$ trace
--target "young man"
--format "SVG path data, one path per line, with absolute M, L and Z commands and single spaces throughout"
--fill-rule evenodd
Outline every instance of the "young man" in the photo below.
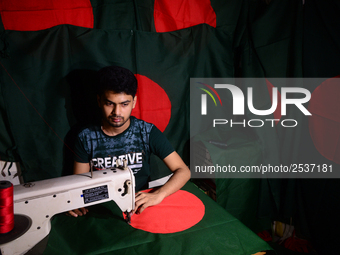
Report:
M 163 199 L 181 188 L 190 178 L 190 171 L 180 157 L 175 151 L 167 139 L 157 127 L 152 124 L 138 119 L 130 115 L 132 110 L 136 104 L 137 81 L 133 73 L 124 68 L 116 66 L 109 66 L 98 71 L 98 94 L 97 96 L 98 104 L 102 112 L 102 120 L 101 125 L 95 126 L 89 126 L 82 130 L 78 135 L 75 147 L 75 153 L 74 174 L 79 174 L 91 171 L 89 163 L 92 159 L 95 168 L 99 169 L 114 166 L 116 158 L 124 158 L 128 160 L 129 167 L 133 170 L 136 181 L 136 190 L 135 207 L 133 213 L 137 212 L 140 213 L 147 207 L 159 204 Z M 153 193 L 145 193 L 138 191 L 146 187 L 150 173 L 150 155 L 152 152 L 161 158 L 167 166 L 173 173 L 172 177 L 163 186 Z M 82 208 L 67 212 L 75 217 L 84 215 L 89 211 L 85 208 Z

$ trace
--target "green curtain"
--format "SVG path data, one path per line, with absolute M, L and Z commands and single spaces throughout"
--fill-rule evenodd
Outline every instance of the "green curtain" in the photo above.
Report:
M 264 77 L 271 81 L 270 77 L 302 77 L 302 1 L 245 1 L 243 5 L 243 13 L 240 17 L 238 31 L 234 39 L 239 38 L 235 44 L 235 77 Z M 217 197 L 220 204 L 230 211 L 235 211 L 234 215 L 255 231 L 259 231 L 270 228 L 270 220 L 274 219 L 287 220 L 294 214 L 294 208 L 295 180 L 269 179 L 235 179 L 233 180 L 217 180 Z M 289 131 L 277 124 L 276 128 L 264 127 L 254 129 L 262 154 L 258 162 L 265 164 L 277 165 L 295 162 L 299 144 L 298 138 L 303 131 L 301 125 Z M 267 86 L 264 82 L 254 88 L 254 104 L 257 109 L 268 109 L 271 104 Z M 287 118 L 297 118 L 302 123 L 307 120 L 293 110 L 288 112 Z M 247 118 L 262 118 L 247 112 Z M 273 84 L 280 91 L 281 84 Z M 245 93 L 247 85 L 241 88 Z M 240 203 L 244 209 L 240 210 Z
M 301 231 L 301 235 L 310 239 L 319 254 L 337 254 L 339 251 L 339 246 L 336 234 L 339 228 L 338 217 L 337 213 L 340 209 L 340 179 L 316 179 L 314 180 L 299 180 L 297 184 L 297 201 L 296 220 Z M 324 80 L 340 75 L 339 67 L 340 65 L 340 34 L 339 36 L 340 22 L 338 15 L 340 9 L 340 5 L 339 1 L 328 1 L 312 0 L 306 2 L 304 7 L 303 58 L 303 72 L 305 77 L 320 77 Z M 302 134 L 301 142 L 302 144 L 298 155 L 300 162 L 307 162 L 312 160 L 317 163 L 332 165 L 334 171 L 340 171 L 340 165 L 322 156 L 315 147 L 308 132 Z M 312 91 L 321 84 L 313 84 L 310 91 Z

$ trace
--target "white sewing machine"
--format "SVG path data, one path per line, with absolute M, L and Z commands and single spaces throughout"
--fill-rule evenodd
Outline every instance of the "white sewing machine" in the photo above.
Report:
M 112 168 L 83 174 L 67 176 L 24 184 L 14 186 L 14 218 L 15 224 L 13 230 L 5 234 L 0 234 L 0 250 L 2 255 L 13 255 L 24 254 L 27 252 L 40 241 L 50 233 L 51 226 L 50 219 L 55 214 L 79 208 L 93 205 L 113 200 L 127 216 L 127 221 L 130 221 L 129 213 L 135 208 L 135 180 L 132 170 L 124 163 L 124 167 Z M 116 165 L 121 165 L 119 161 Z

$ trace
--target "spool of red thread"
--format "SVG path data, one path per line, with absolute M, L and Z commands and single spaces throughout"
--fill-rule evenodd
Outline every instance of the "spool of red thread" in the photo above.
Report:
M 14 217 L 13 198 L 13 186 L 11 182 L 7 181 L 0 181 L 0 234 L 4 234 L 10 232 L 14 227 Z

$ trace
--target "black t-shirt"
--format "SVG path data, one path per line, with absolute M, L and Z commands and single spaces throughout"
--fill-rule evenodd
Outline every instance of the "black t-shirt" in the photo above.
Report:
M 101 126 L 92 125 L 85 128 L 79 133 L 75 145 L 75 161 L 83 163 L 88 163 L 92 160 L 96 169 L 100 169 L 114 167 L 117 158 L 128 160 L 128 165 L 134 173 L 136 181 L 136 191 L 140 190 L 147 182 L 150 175 L 150 154 L 152 153 L 163 159 L 173 152 L 174 150 L 171 144 L 159 129 L 152 124 L 131 116 L 130 119 L 130 126 L 121 134 L 114 136 L 108 136 L 102 131 Z

